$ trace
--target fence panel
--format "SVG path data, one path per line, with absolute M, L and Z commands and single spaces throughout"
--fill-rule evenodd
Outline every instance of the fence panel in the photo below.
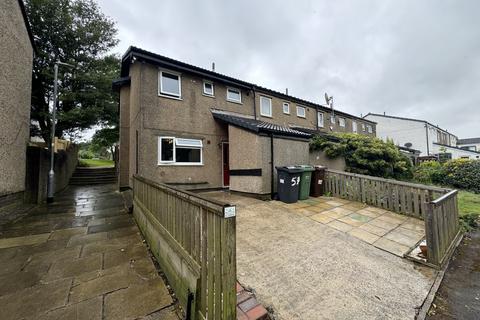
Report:
M 457 190 L 452 190 L 452 191 L 437 199 L 427 204 L 426 211 L 425 225 L 427 245 L 427 261 L 432 264 L 439 266 L 443 264 L 445 259 L 456 242 L 456 240 L 460 233 L 460 227 L 458 219 Z
M 410 183 L 388 179 L 328 169 L 326 171 L 326 191 L 333 196 L 364 203 L 398 213 L 418 218 L 423 219 L 428 201 L 438 198 L 451 190 L 447 189 Z
M 201 197 L 195 194 L 175 189 L 165 185 L 159 184 L 139 176 L 134 176 L 134 212 L 135 218 L 152 251 L 166 275 L 180 302 L 185 309 L 190 319 L 236 319 L 236 217 L 225 217 L 225 212 L 235 210 L 233 206 Z

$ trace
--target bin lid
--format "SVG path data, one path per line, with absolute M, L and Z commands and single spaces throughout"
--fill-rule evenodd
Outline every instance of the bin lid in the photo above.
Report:
M 295 166 L 278 166 L 274 168 L 278 169 L 276 170 L 278 171 L 282 171 L 290 173 L 299 173 L 303 172 L 303 169 L 299 168 Z
M 313 171 L 315 170 L 313 166 L 309 165 L 298 165 L 295 167 L 302 169 L 302 171 L 306 172 Z
M 320 165 L 316 165 L 315 168 L 317 170 L 327 169 L 327 167 L 325 166 Z

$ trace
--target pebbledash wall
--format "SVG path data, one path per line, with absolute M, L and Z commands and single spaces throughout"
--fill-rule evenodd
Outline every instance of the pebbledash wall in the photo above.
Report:
M 122 60 L 122 78 L 115 81 L 114 85 L 120 93 L 120 131 L 119 184 L 120 189 L 132 187 L 132 175 L 138 174 L 152 180 L 188 189 L 198 189 L 223 187 L 222 163 L 222 143 L 229 142 L 230 170 L 261 169 L 261 176 L 254 175 L 246 176 L 233 173 L 230 177 L 230 190 L 261 194 L 269 194 L 271 190 L 271 138 L 215 120 L 211 110 L 219 110 L 236 116 L 247 117 L 284 126 L 288 128 L 301 128 L 321 132 L 352 132 L 352 123 L 356 121 L 359 134 L 375 136 L 375 123 L 337 111 L 335 124 L 330 122 L 330 110 L 311 103 L 303 102 L 296 98 L 256 87 L 243 81 L 230 78 L 224 81 L 238 81 L 234 83 L 225 83 L 213 77 L 227 77 L 204 69 L 204 75 L 177 69 L 186 64 L 131 47 Z M 321 153 L 309 153 L 308 140 L 274 136 L 274 167 L 295 163 L 323 164 L 338 169 L 344 169 L 342 161 L 326 159 Z M 180 165 L 159 163 L 159 137 L 170 137 L 201 140 L 203 146 L 201 164 Z M 159 94 L 159 71 L 173 72 L 181 76 L 181 98 L 167 97 Z M 260 111 L 260 100 L 263 95 L 272 99 L 272 117 L 263 116 Z M 228 86 L 239 89 L 242 96 L 241 103 L 231 102 L 226 99 Z M 203 83 L 206 79 L 214 84 L 214 96 L 209 96 L 203 93 Z M 305 106 L 305 118 L 297 117 L 296 106 Z M 317 109 L 323 114 L 324 122 L 322 127 L 317 122 Z M 290 114 L 285 114 L 282 107 L 285 102 L 289 102 Z M 345 126 L 340 126 L 339 118 L 345 119 Z M 367 126 L 371 126 L 371 132 L 367 131 Z M 162 64 L 168 62 L 168 67 Z
M 23 5 L 20 0 L 1 0 L 0 5 L 0 115 L 0 205 L 10 201 L 1 201 L 6 199 L 15 200 L 22 200 L 25 187 L 26 157 L 26 150 L 29 138 L 31 90 L 32 64 L 34 52 L 33 41 L 28 26 Z

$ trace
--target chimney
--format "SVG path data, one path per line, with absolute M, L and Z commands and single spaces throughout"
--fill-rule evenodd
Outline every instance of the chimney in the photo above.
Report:
M 215 72 L 215 62 L 212 62 L 212 71 Z
M 383 114 L 385 117 L 386 114 L 384 110 Z
M 286 88 L 285 93 L 287 96 L 288 94 L 288 88 Z

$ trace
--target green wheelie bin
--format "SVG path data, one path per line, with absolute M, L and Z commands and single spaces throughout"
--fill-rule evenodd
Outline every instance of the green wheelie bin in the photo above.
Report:
M 312 172 L 315 170 L 313 166 L 307 165 L 299 165 L 295 167 L 303 170 L 301 176 L 299 192 L 299 200 L 305 200 L 309 198 L 310 190 L 311 178 Z

